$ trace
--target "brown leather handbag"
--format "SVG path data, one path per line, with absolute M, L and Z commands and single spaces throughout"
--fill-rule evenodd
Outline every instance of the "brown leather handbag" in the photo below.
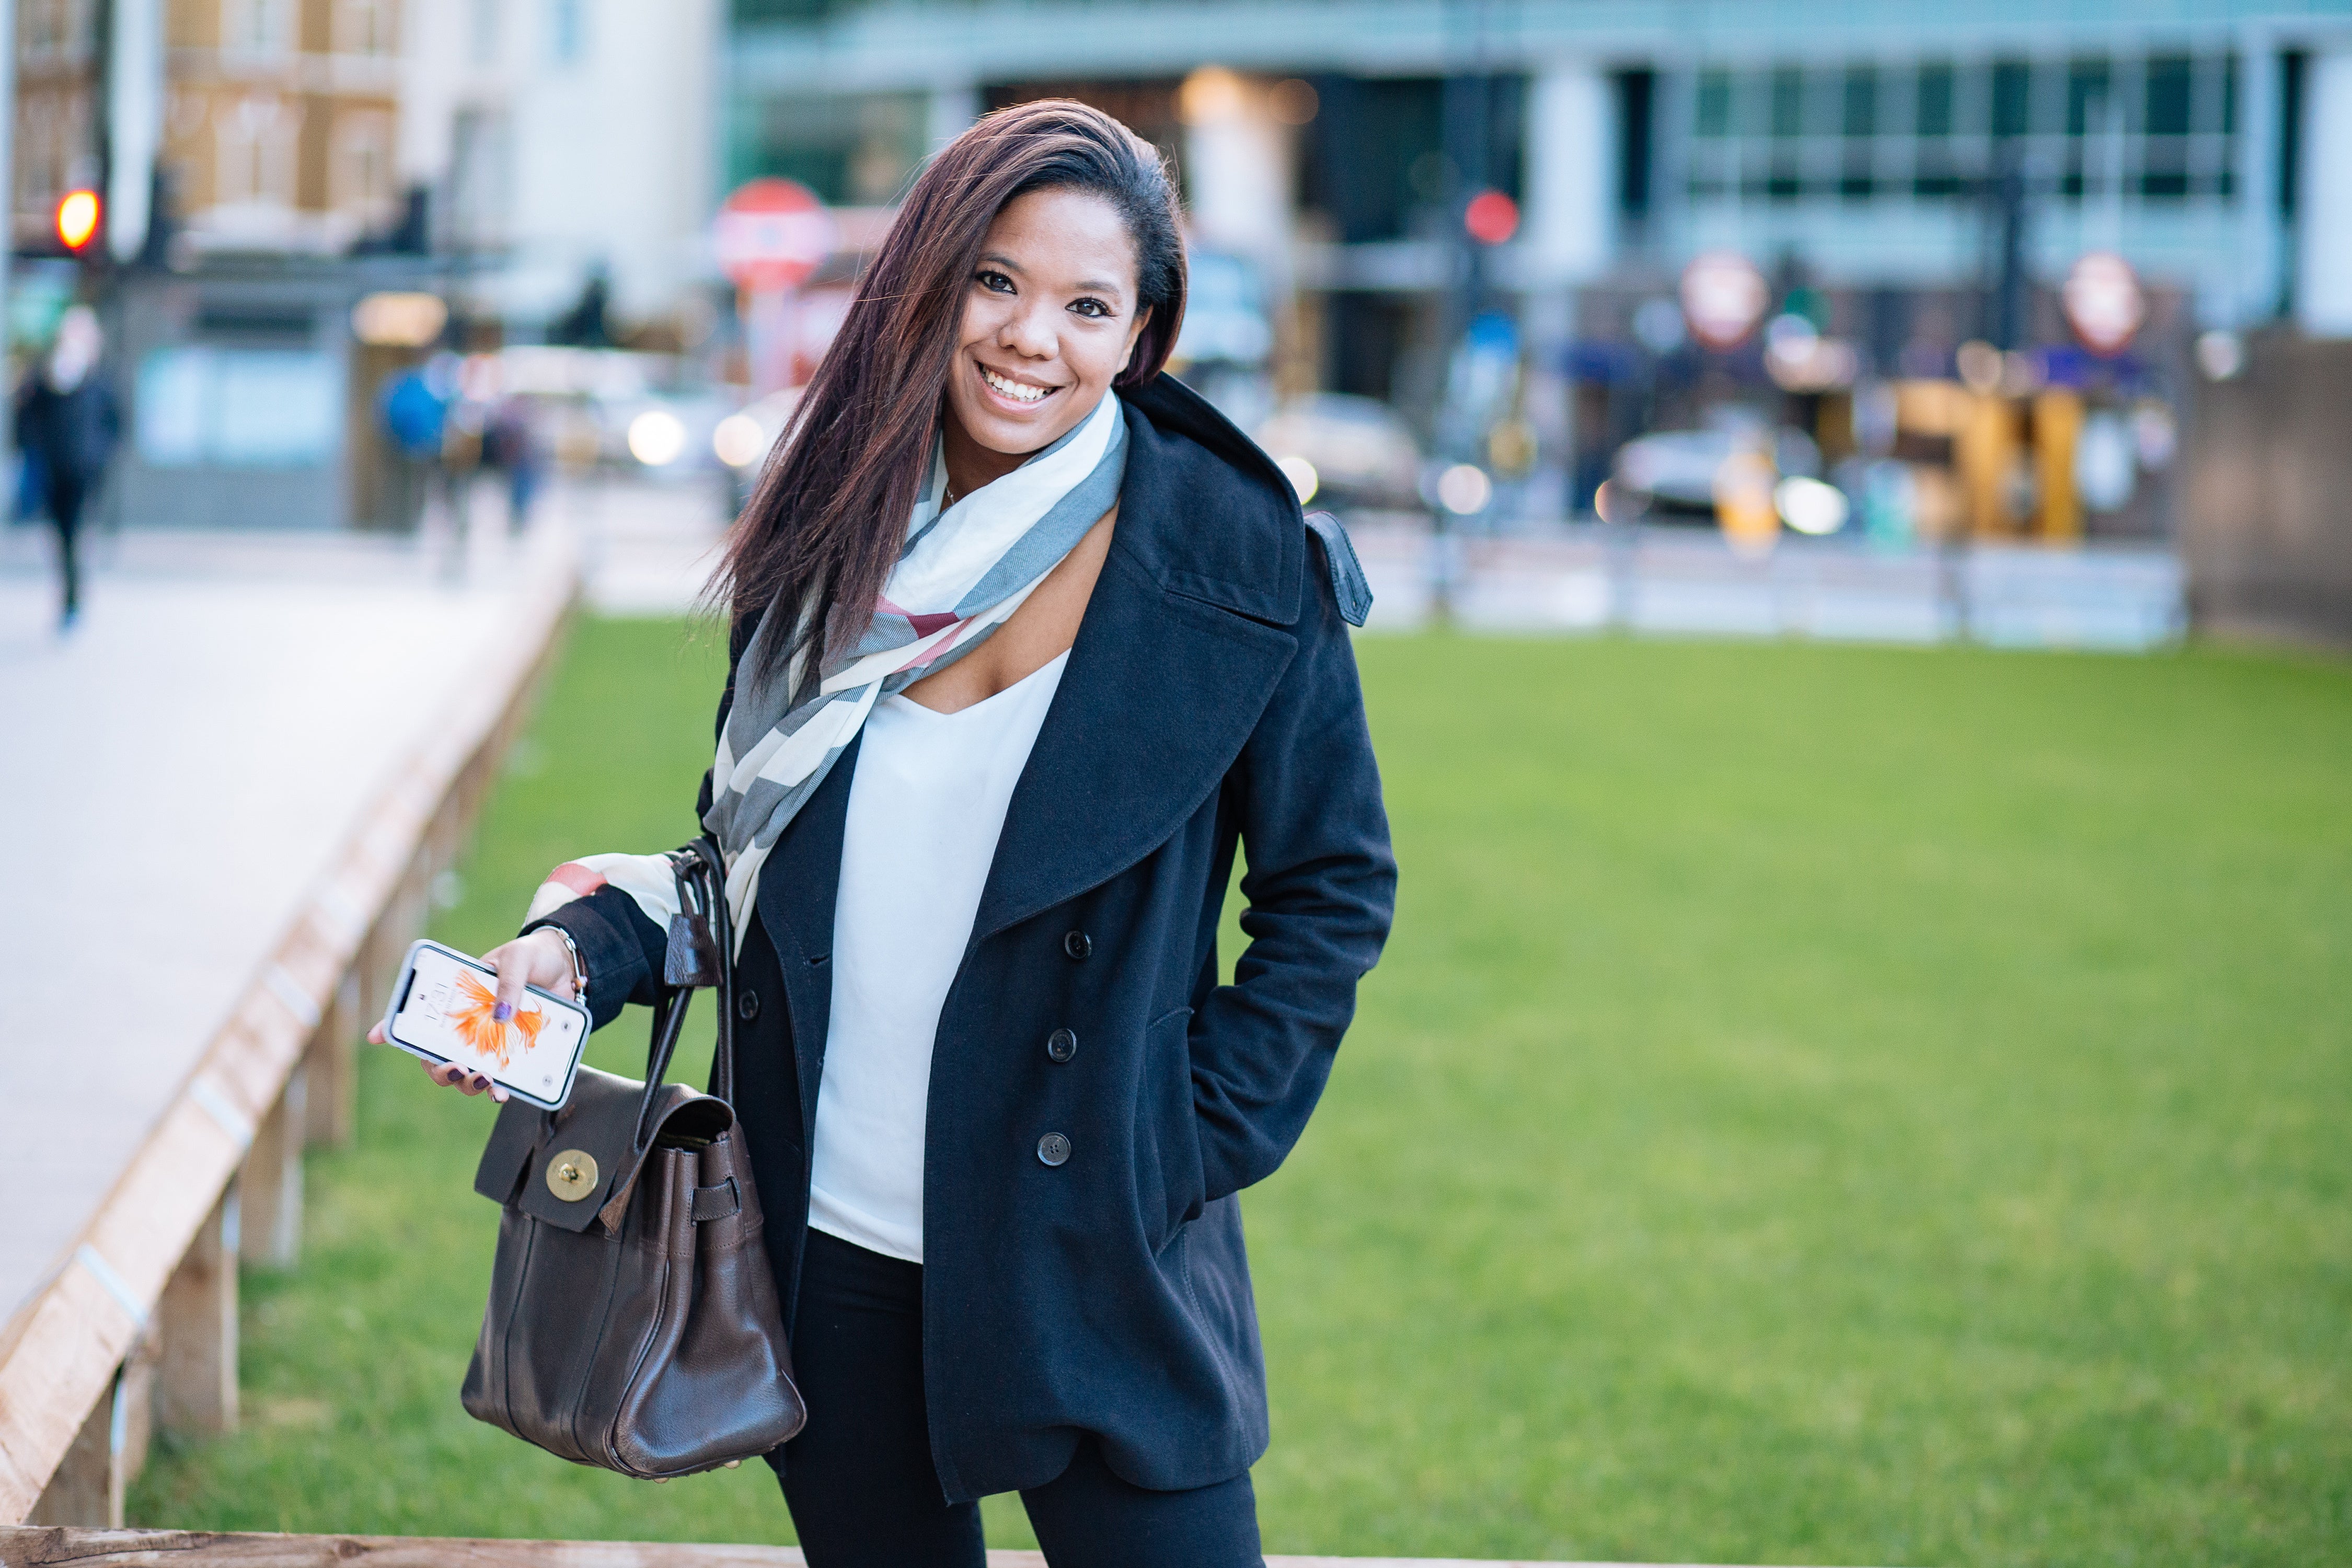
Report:
M 469 1415 L 568 1459 L 652 1480 L 693 1473 L 766 1453 L 798 1433 L 806 1409 L 794 1384 L 751 1172 L 730 1102 L 734 1061 L 731 945 L 720 860 L 707 838 L 674 854 L 682 912 L 671 921 L 645 1083 L 582 1067 L 567 1104 L 550 1113 L 511 1100 L 502 1108 L 476 1175 L 476 1190 L 503 1205 L 488 1309 L 461 1396 Z M 718 1044 L 709 1095 L 663 1081 L 695 988 L 719 991 Z

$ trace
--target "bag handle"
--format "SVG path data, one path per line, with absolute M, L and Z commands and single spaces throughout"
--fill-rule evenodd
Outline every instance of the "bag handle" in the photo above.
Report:
M 735 942 L 730 910 L 726 894 L 727 870 L 716 839 L 707 835 L 688 846 L 702 864 L 716 959 L 715 970 L 718 1014 L 711 1093 L 732 1107 L 735 1070 L 735 1025 L 737 1021 L 733 984 Z
M 734 1060 L 731 922 L 724 891 L 724 864 L 715 843 L 706 835 L 670 855 L 680 906 L 668 929 L 662 979 L 656 994 L 644 1091 L 633 1141 L 635 1152 L 642 1154 L 654 1135 L 649 1123 L 696 989 L 714 985 L 719 993 L 718 1037 L 711 1080 L 713 1097 L 732 1103 Z

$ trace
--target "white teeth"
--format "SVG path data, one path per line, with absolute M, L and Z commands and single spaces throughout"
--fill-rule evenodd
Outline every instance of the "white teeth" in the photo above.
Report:
M 1013 382 L 998 375 L 982 365 L 981 373 L 989 385 L 1001 394 L 1020 402 L 1034 402 L 1042 399 L 1053 389 L 1031 386 Z

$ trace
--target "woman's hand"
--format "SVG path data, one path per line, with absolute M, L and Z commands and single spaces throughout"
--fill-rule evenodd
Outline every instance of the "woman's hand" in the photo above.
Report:
M 490 950 L 481 960 L 498 973 L 496 1017 L 503 1021 L 520 1005 L 526 986 L 536 986 L 569 1000 L 574 995 L 574 974 L 570 952 L 562 937 L 553 929 L 543 927 Z M 488 1091 L 495 1102 L 504 1103 L 509 1096 L 486 1075 L 452 1064 L 419 1063 L 435 1084 L 459 1089 L 469 1097 Z M 380 1020 L 365 1037 L 371 1043 L 385 1044 Z

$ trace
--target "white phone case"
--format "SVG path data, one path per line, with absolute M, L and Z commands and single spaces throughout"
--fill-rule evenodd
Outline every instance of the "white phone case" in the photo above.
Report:
M 438 942 L 421 939 L 411 945 L 394 985 L 382 1028 L 388 1043 L 434 1064 L 452 1063 L 485 1074 L 515 1098 L 542 1109 L 556 1110 L 567 1101 L 593 1025 L 585 1006 L 535 986 L 527 987 L 526 1001 L 513 1020 L 496 1020 L 492 1014 L 496 972 L 479 960 Z

